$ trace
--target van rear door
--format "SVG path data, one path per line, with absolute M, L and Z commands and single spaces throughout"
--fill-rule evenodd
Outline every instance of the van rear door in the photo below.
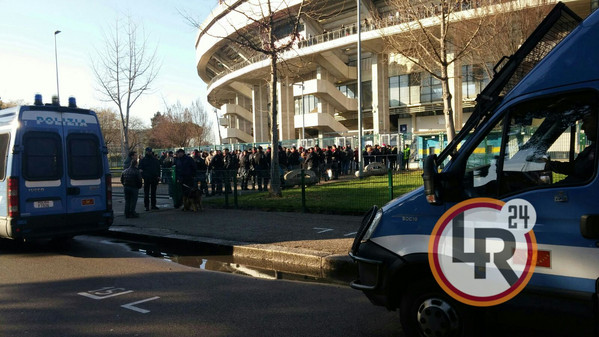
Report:
M 65 140 L 64 145 L 66 173 L 66 200 L 68 219 L 72 226 L 76 226 L 80 224 L 89 223 L 90 212 L 97 213 L 106 210 L 105 168 L 102 154 L 103 144 L 97 120 L 94 115 L 87 115 L 64 113 L 63 118 L 63 129 Z
M 41 107 L 22 111 L 22 171 L 20 184 L 20 205 L 21 217 L 28 217 L 27 226 L 23 235 L 32 237 L 65 236 L 93 230 L 100 226 L 102 214 L 106 207 L 104 163 L 102 153 L 103 143 L 100 129 L 96 117 L 87 110 Z
M 61 114 L 57 112 L 32 110 L 22 110 L 21 125 L 17 132 L 18 136 L 15 143 L 15 155 L 13 160 L 16 171 L 12 175 L 18 174 L 20 164 L 19 187 L 19 207 L 21 222 L 24 226 L 21 233 L 25 237 L 44 236 L 57 231 L 61 231 L 66 219 L 66 189 L 64 183 L 65 173 L 63 135 L 61 123 Z

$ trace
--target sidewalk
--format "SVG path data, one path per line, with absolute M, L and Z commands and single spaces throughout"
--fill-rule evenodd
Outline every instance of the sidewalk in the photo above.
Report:
M 124 217 L 124 202 L 121 186 L 113 185 L 113 194 L 114 222 L 109 231 L 112 236 L 157 241 L 174 241 L 181 240 L 198 244 L 210 248 L 231 251 L 236 260 L 241 260 L 245 265 L 322 278 L 330 278 L 338 280 L 352 280 L 356 274 L 355 267 L 348 255 L 355 233 L 359 227 L 362 217 L 319 214 L 313 214 L 206 208 L 201 212 L 184 212 L 180 209 L 173 209 L 172 200 L 160 195 L 157 203 L 160 210 L 144 211 L 143 202 L 143 189 L 136 208 L 141 218 L 129 219 Z

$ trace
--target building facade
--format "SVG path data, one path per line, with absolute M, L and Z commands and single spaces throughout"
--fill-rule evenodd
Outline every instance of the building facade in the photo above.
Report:
M 426 139 L 435 140 L 435 135 L 445 131 L 445 119 L 443 114 L 441 82 L 429 73 L 421 70 L 402 56 L 389 51 L 386 37 L 404 33 L 413 23 L 385 0 L 360 0 L 361 60 L 358 60 L 357 45 L 358 39 L 357 0 L 343 0 L 307 2 L 300 0 L 270 0 L 274 21 L 274 32 L 282 44 L 288 40 L 293 31 L 292 23 L 300 5 L 306 5 L 300 16 L 299 32 L 291 48 L 280 54 L 277 87 L 278 128 L 280 140 L 310 139 L 341 136 L 356 136 L 358 131 L 358 62 L 360 62 L 362 89 L 362 128 L 366 134 L 382 134 L 399 133 L 415 135 L 426 150 Z M 264 5 L 268 0 L 222 0 L 202 25 L 196 40 L 197 73 L 207 84 L 208 103 L 222 112 L 223 143 L 258 143 L 271 141 L 270 93 L 270 58 L 245 46 L 231 42 L 229 38 L 243 35 L 248 39 L 260 39 L 260 33 L 255 24 L 265 14 Z M 490 79 L 487 71 L 497 60 L 475 60 L 454 62 L 449 67 L 449 79 L 456 130 L 460 129 L 474 107 L 474 99 Z M 583 19 L 598 6 L 598 0 L 565 1 Z M 519 10 L 541 5 L 551 8 L 554 3 L 545 1 L 516 1 L 511 8 Z M 466 17 L 476 11 L 470 1 L 456 2 L 455 11 Z M 430 2 L 431 10 L 421 10 L 422 19 L 435 16 L 437 3 Z

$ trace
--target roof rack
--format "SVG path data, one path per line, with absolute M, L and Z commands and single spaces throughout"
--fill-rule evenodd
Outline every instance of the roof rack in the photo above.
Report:
M 477 103 L 472 114 L 465 124 L 461 131 L 451 143 L 457 144 L 464 139 L 471 129 L 475 128 L 491 117 L 495 107 L 502 101 L 503 97 L 517 85 L 540 61 L 583 20 L 563 3 L 559 2 L 513 55 L 502 57 L 493 69 L 494 75 L 492 79 L 476 98 Z M 438 157 L 443 158 L 456 146 L 447 146 Z

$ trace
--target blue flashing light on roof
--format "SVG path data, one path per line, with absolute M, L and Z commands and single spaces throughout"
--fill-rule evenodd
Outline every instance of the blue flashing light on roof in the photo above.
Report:
M 34 99 L 34 105 L 43 105 L 43 101 L 42 96 L 41 94 L 35 94 Z
M 71 108 L 77 108 L 76 99 L 76 98 L 72 96 L 68 98 L 68 107 Z

